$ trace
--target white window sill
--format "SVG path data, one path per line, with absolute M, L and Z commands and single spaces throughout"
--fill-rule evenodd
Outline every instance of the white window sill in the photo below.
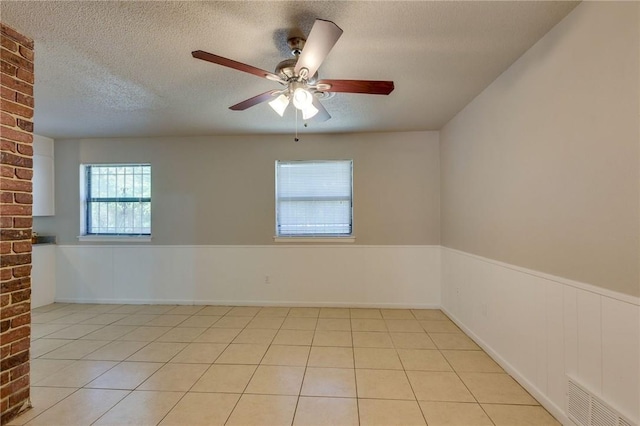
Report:
M 92 242 L 119 242 L 136 243 L 140 243 L 151 242 L 152 238 L 151 236 L 137 236 L 115 235 L 112 236 L 108 235 L 82 235 L 77 237 L 79 241 Z
M 273 238 L 275 243 L 354 243 L 356 238 L 352 236 L 348 237 L 311 237 L 307 236 L 299 237 L 285 237 L 275 236 Z

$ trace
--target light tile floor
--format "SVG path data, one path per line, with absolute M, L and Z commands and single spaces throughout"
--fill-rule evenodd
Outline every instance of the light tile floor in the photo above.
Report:
M 528 393 L 439 310 L 132 305 L 54 304 L 35 309 L 32 314 L 32 408 L 13 420 L 10 425 L 214 425 L 464 425 L 559 425 Z

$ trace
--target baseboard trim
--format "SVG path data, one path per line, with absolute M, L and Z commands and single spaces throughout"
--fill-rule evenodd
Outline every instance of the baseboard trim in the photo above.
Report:
M 139 304 L 162 305 L 200 305 L 223 306 L 254 306 L 277 307 L 311 307 L 364 308 L 401 309 L 441 309 L 441 306 L 436 304 L 404 304 L 382 303 L 357 303 L 335 302 L 272 301 L 252 300 L 200 300 L 156 299 L 86 299 L 56 298 L 55 303 L 80 303 L 103 304 Z

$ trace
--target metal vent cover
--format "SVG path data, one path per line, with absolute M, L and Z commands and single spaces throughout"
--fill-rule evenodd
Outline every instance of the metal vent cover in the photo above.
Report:
M 637 426 L 608 404 L 601 399 L 594 395 L 570 377 L 568 377 L 567 398 L 567 416 L 579 426 Z

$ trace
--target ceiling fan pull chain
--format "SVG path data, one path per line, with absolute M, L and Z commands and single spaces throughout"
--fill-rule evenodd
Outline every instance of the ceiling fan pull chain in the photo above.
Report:
M 298 109 L 296 108 L 294 108 L 295 120 L 295 133 L 294 142 L 299 142 L 298 133 Z

